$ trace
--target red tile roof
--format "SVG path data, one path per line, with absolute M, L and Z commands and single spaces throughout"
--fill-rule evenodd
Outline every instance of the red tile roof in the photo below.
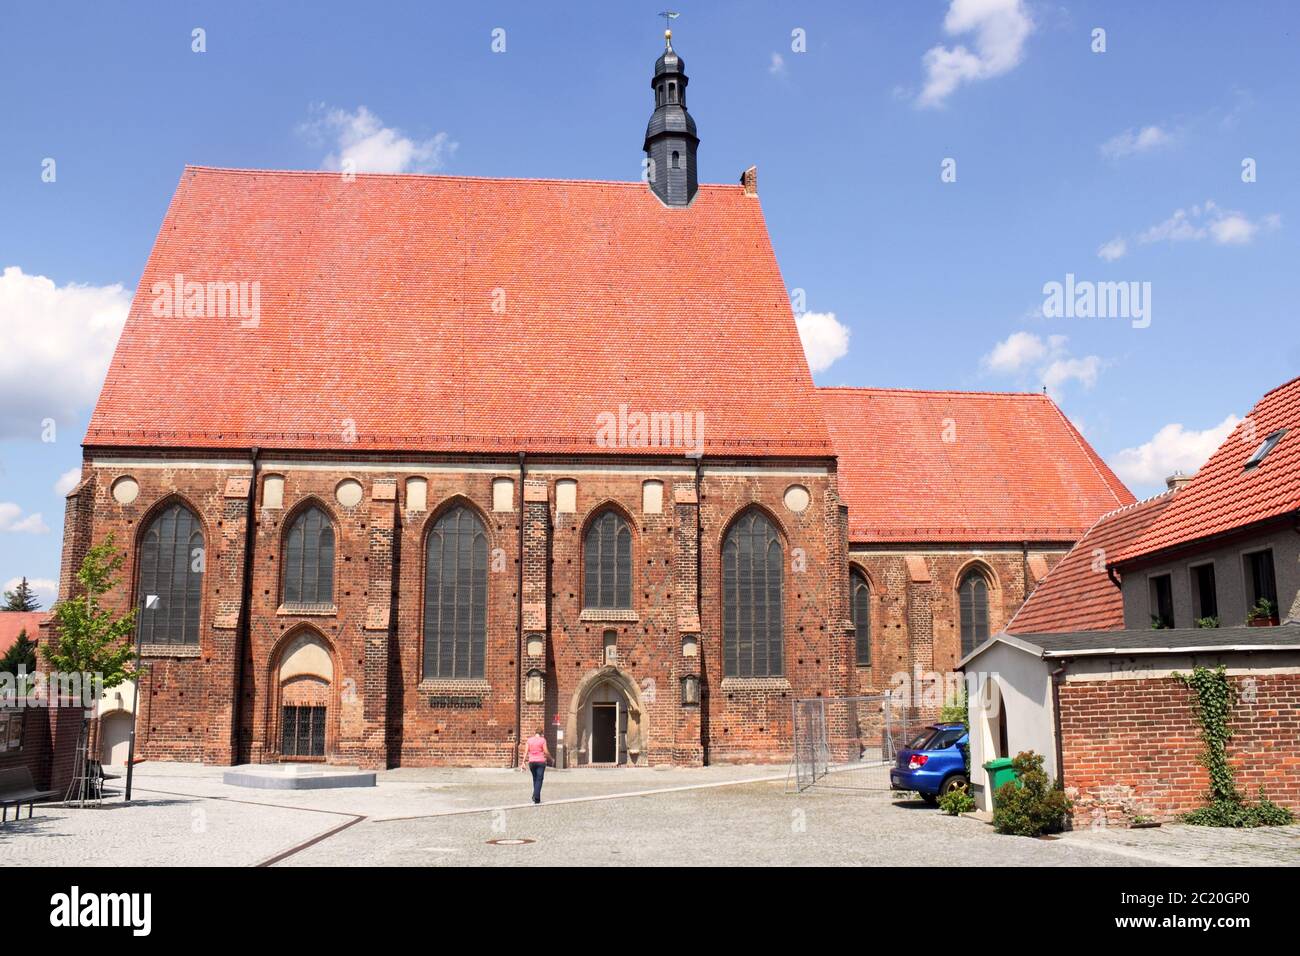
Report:
M 1300 513 L 1300 376 L 1267 392 L 1179 494 L 1174 504 L 1115 560 L 1126 561 L 1174 548 L 1199 539 L 1234 531 L 1262 521 Z M 1258 466 L 1246 469 L 1246 462 L 1271 434 L 1286 428 L 1286 433 Z
M 89 445 L 418 450 L 474 452 L 606 452 L 597 441 L 597 419 L 603 413 L 703 413 L 705 454 L 818 456 L 832 453 L 759 203 L 739 186 L 703 185 L 689 208 L 665 208 L 642 183 L 489 179 L 414 175 L 358 175 L 349 183 L 338 173 L 257 171 L 187 167 L 162 225 L 88 430 Z M 250 329 L 236 318 L 155 316 L 154 283 L 173 283 L 177 273 L 190 282 L 260 282 L 260 322 Z
M 28 638 L 34 642 L 40 639 L 39 624 L 48 617 L 48 613 L 44 611 L 29 612 L 7 611 L 0 611 L 0 655 L 5 653 L 14 645 L 21 631 L 26 630 Z
M 1105 566 L 1110 556 L 1127 547 L 1166 510 L 1175 496 L 1174 491 L 1114 511 L 1101 517 L 1036 588 L 1006 626 L 1008 633 L 1025 634 L 1124 629 L 1124 613 L 1121 591 L 1111 580 Z
M 850 539 L 856 541 L 1074 541 L 1103 513 L 1134 501 L 1130 493 L 1047 396 L 1034 393 L 994 393 L 842 388 L 817 389 L 839 460 L 840 492 L 849 507 Z

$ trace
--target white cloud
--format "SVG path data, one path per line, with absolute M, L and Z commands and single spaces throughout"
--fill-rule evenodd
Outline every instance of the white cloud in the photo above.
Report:
M 39 578 L 28 578 L 27 582 L 30 589 L 35 593 L 43 608 L 47 609 L 53 604 L 56 597 L 58 587 L 57 582 L 51 579 Z M 21 582 L 21 577 L 15 577 L 0 586 L 0 591 L 6 592 L 15 590 Z M 28 634 L 35 640 L 36 634 Z
M 50 531 L 49 527 L 43 522 L 41 514 L 37 513 L 23 515 L 22 509 L 16 504 L 11 502 L 0 502 L 0 532 L 17 533 L 44 534 Z
M 1114 160 L 1148 152 L 1169 144 L 1173 137 L 1159 126 L 1150 125 L 1139 129 L 1127 130 L 1113 137 L 1100 146 L 1100 151 L 1104 158 Z
M 324 169 L 379 173 L 432 172 L 441 169 L 459 147 L 446 132 L 439 132 L 427 140 L 415 140 L 405 135 L 397 128 L 384 126 L 381 120 L 362 104 L 354 112 L 338 109 L 315 108 L 318 116 L 300 127 L 300 132 L 315 142 L 332 142 L 334 148 L 321 163 Z
M 773 75 L 784 75 L 786 72 L 786 64 L 783 56 L 777 52 L 772 52 L 768 72 Z
M 0 338 L 6 343 L 0 351 L 0 437 L 39 437 L 45 417 L 61 423 L 95 402 L 130 307 L 131 294 L 119 284 L 103 286 L 68 284 L 61 287 L 45 276 L 25 274 L 19 266 L 8 266 L 0 276 Z
M 66 496 L 80 483 L 82 472 L 80 466 L 67 471 L 60 476 L 53 487 L 56 494 L 62 496 Z
M 1097 252 L 1098 257 L 1106 261 L 1115 261 L 1123 257 L 1127 251 L 1127 241 L 1121 237 L 1117 237 L 1107 242 L 1100 246 Z
M 1209 239 L 1218 245 L 1241 245 L 1250 243 L 1260 231 L 1281 228 L 1281 216 L 1275 213 L 1266 215 L 1255 221 L 1238 212 L 1222 209 L 1213 200 L 1184 209 L 1180 208 L 1165 220 L 1141 233 L 1137 238 L 1141 243 L 1198 241 Z
M 951 0 L 943 25 L 945 33 L 952 38 L 973 32 L 973 52 L 961 43 L 950 48 L 937 44 L 923 55 L 925 82 L 916 103 L 922 107 L 940 107 L 960 85 L 983 80 L 1009 72 L 1023 60 L 1025 42 L 1033 29 L 1033 22 L 1022 0 Z
M 981 363 L 987 373 L 1016 378 L 1029 385 L 1031 378 L 1035 386 L 1046 386 L 1049 394 L 1058 401 L 1068 383 L 1076 382 L 1086 389 L 1093 388 L 1105 363 L 1098 355 L 1071 356 L 1067 350 L 1068 338 L 1062 335 L 1042 336 L 1022 331 L 1013 333 L 1006 339 L 996 344 L 992 350 L 982 358 Z
M 836 320 L 835 313 L 820 313 L 807 312 L 796 315 L 796 324 L 810 369 L 814 373 L 823 371 L 848 352 L 850 330 Z
M 1072 381 L 1078 382 L 1086 389 L 1090 389 L 1095 385 L 1102 366 L 1101 360 L 1096 354 L 1077 358 L 1065 358 L 1054 360 L 1042 370 L 1042 380 L 1050 395 L 1057 396 L 1062 393 L 1065 385 Z
M 1240 420 L 1235 415 L 1229 415 L 1219 424 L 1201 431 L 1186 429 L 1181 423 L 1171 423 L 1158 430 L 1152 439 L 1138 446 L 1122 450 L 1115 455 L 1110 463 L 1116 474 L 1128 484 L 1136 486 L 1162 485 L 1166 479 L 1177 470 L 1189 475 L 1198 470 L 1234 429 Z
M 1005 340 L 998 343 L 990 353 L 983 358 L 984 367 L 993 373 L 1008 374 L 1020 371 L 1033 363 L 1041 361 L 1048 356 L 1050 349 L 1048 342 L 1031 332 L 1014 332 Z

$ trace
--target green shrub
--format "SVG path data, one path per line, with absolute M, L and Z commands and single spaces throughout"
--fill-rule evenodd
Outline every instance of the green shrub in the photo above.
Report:
M 1043 767 L 1044 757 L 1030 751 L 1021 753 L 1015 757 L 1012 764 L 1018 779 L 1002 785 L 995 794 L 993 820 L 995 830 L 999 833 L 1024 836 L 1035 836 L 1063 830 L 1066 817 L 1073 805 L 1061 789 L 1054 787 Z
M 975 809 L 975 803 L 966 788 L 954 789 L 939 798 L 938 805 L 943 812 L 949 815 L 956 816 L 963 813 L 968 813 Z
M 1220 618 L 1216 616 L 1210 616 L 1197 618 L 1195 622 L 1197 628 L 1206 629 L 1212 629 L 1220 627 Z
M 951 699 L 942 706 L 939 716 L 939 723 L 959 723 L 969 727 L 968 708 L 968 693 L 964 688 L 960 697 Z
M 1284 826 L 1292 824 L 1295 820 L 1293 812 L 1268 800 L 1261 786 L 1259 793 L 1259 803 L 1251 804 L 1243 800 L 1217 800 L 1184 815 L 1183 820 L 1191 825 L 1238 828 L 1250 828 L 1266 826 Z

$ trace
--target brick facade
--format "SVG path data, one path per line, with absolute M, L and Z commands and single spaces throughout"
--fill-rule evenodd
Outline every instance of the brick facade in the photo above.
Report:
M 988 584 L 989 635 L 997 633 L 1005 626 L 1038 582 L 1031 566 L 1053 567 L 1069 549 L 1069 543 L 1036 543 L 1026 548 L 975 543 L 939 549 L 923 545 L 907 547 L 852 544 L 849 556 L 851 565 L 866 575 L 871 588 L 871 666 L 856 666 L 856 694 L 877 694 L 897 685 L 897 675 L 934 671 L 942 673 L 953 672 L 962 655 L 957 586 L 970 569 L 982 572 Z
M 1127 825 L 1136 814 L 1165 821 L 1203 805 L 1209 784 L 1207 771 L 1197 761 L 1201 751 L 1200 726 L 1193 712 L 1194 692 L 1170 675 L 1144 678 L 1066 681 L 1060 689 L 1060 704 L 1064 787 L 1075 802 L 1074 827 Z M 1261 785 L 1268 799 L 1300 812 L 1300 756 L 1295 745 L 1300 732 L 1300 673 L 1262 673 L 1231 676 L 1240 696 L 1231 725 L 1233 736 L 1228 745 L 1229 760 L 1237 772 L 1236 787 L 1248 800 L 1255 800 Z
M 432 461 L 390 466 L 363 456 L 334 460 L 263 453 L 258 465 L 247 642 L 241 624 L 250 461 L 133 452 L 129 459 L 89 453 L 84 484 L 68 498 L 64 574 L 75 568 L 87 546 L 111 533 L 128 556 L 123 581 L 109 601 L 124 610 L 138 587 L 137 549 L 143 529 L 160 509 L 180 500 L 198 516 L 206 547 L 198 646 L 147 647 L 140 691 L 138 752 L 145 758 L 225 763 L 280 760 L 282 706 L 323 702 L 327 760 L 373 767 L 446 764 L 508 766 L 536 724 L 577 746 L 586 697 L 601 684 L 618 689 L 630 723 L 628 762 L 650 764 L 788 760 L 792 698 L 853 693 L 853 645 L 847 605 L 845 516 L 828 463 L 707 461 L 697 477 L 694 464 L 530 460 L 521 496 L 518 461 L 507 458 Z M 425 545 L 432 524 L 455 504 L 470 508 L 486 529 L 490 559 L 485 676 L 472 680 L 427 680 L 422 676 Z M 777 529 L 784 554 L 784 672 L 779 678 L 741 679 L 723 676 L 720 548 L 728 527 L 750 508 L 761 508 Z M 282 601 L 283 536 L 300 510 L 314 504 L 330 516 L 335 530 L 334 604 L 326 607 L 287 608 Z M 632 613 L 583 609 L 583 538 L 590 520 L 608 508 L 616 509 L 632 527 L 634 574 Z M 281 668 L 305 635 L 325 652 L 324 678 L 282 680 Z M 126 474 L 139 483 L 138 497 L 123 505 L 111 494 L 113 482 Z M 576 509 L 560 510 L 555 487 L 560 479 L 576 481 Z M 785 491 L 794 483 L 808 488 L 810 503 L 799 513 L 786 506 Z M 664 483 L 659 513 L 643 510 L 644 481 Z M 512 481 L 510 510 L 494 510 L 493 481 Z M 335 493 L 348 478 L 361 483 L 361 501 L 345 507 Z M 283 477 L 282 506 L 267 507 L 266 476 Z M 683 679 L 698 678 L 700 703 L 682 703 Z M 407 494 L 413 476 L 428 483 L 423 508 Z M 541 675 L 541 700 L 528 700 L 529 679 Z

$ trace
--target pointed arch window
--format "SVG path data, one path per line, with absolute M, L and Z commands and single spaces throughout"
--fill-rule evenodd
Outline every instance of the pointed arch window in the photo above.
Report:
M 972 569 L 964 575 L 958 588 L 960 619 L 961 653 L 963 657 L 989 638 L 988 601 L 988 583 L 986 577 L 978 570 Z
M 285 605 L 313 605 L 333 603 L 335 536 L 331 519 L 320 507 L 313 505 L 298 513 L 290 526 L 285 539 L 283 599 Z
M 485 528 L 479 518 L 467 507 L 457 505 L 440 517 L 430 532 L 427 545 L 424 597 L 424 633 L 423 676 L 428 679 L 480 679 L 484 677 L 487 630 L 486 614 L 488 569 L 488 545 Z
M 870 601 L 871 595 L 869 582 L 863 573 L 854 568 L 850 574 L 851 610 L 855 633 L 856 661 L 857 666 L 870 666 L 872 662 L 870 639 Z
M 205 562 L 203 534 L 197 516 L 189 509 L 178 502 L 161 511 L 151 520 L 140 542 L 137 606 L 140 610 L 140 643 L 147 645 L 197 645 L 199 641 L 200 610 Z M 142 604 L 149 595 L 158 597 L 152 608 Z
M 586 609 L 632 609 L 632 536 L 630 526 L 620 514 L 612 510 L 606 510 L 591 523 L 587 531 L 584 546 L 584 579 L 583 602 Z
M 728 532 L 724 541 L 722 557 L 724 676 L 745 678 L 783 675 L 783 552 L 779 537 L 771 521 L 759 511 L 752 511 L 739 519 Z

